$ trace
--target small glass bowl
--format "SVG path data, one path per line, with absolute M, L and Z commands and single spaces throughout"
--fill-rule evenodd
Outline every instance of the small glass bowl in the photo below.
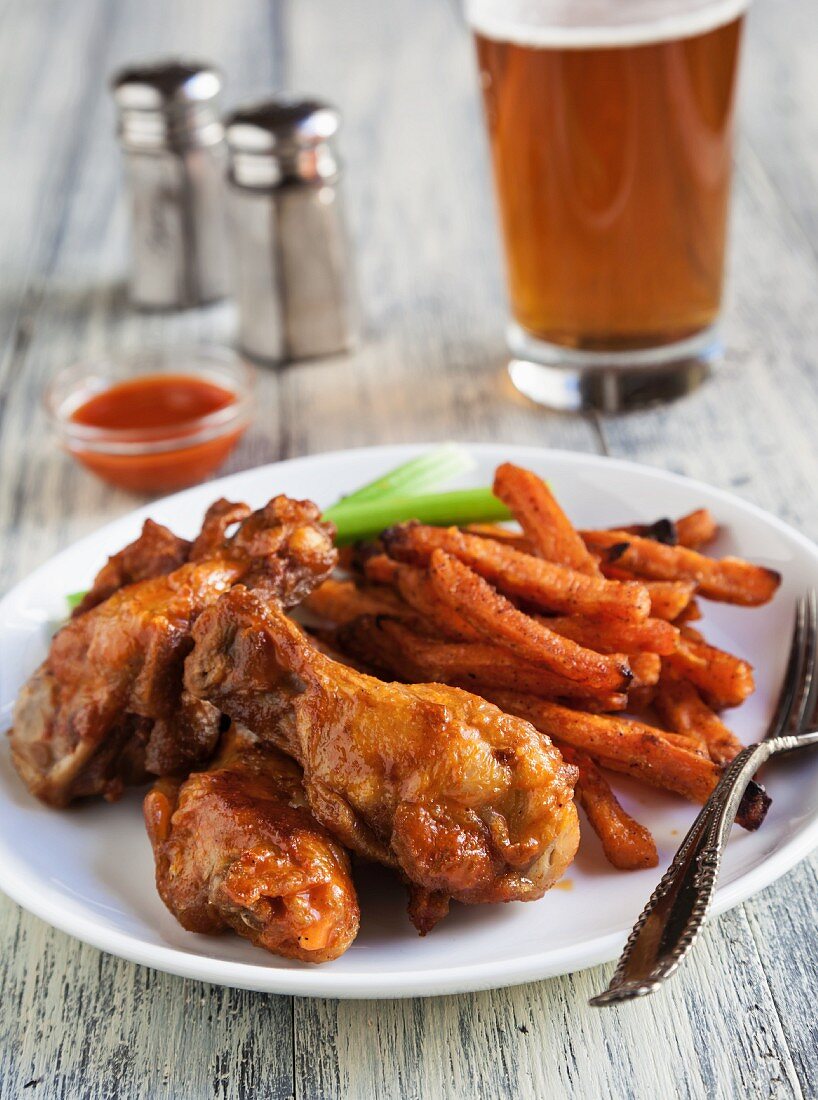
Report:
M 59 372 L 47 388 L 44 397 L 45 410 L 65 449 L 78 461 L 108 483 L 135 493 L 150 494 L 174 491 L 203 481 L 221 465 L 252 420 L 255 370 L 231 350 L 214 347 L 197 347 L 137 353 L 73 365 Z M 118 384 L 158 375 L 190 377 L 212 383 L 236 395 L 233 403 L 205 415 L 160 428 L 108 428 L 83 424 L 71 419 L 87 401 Z

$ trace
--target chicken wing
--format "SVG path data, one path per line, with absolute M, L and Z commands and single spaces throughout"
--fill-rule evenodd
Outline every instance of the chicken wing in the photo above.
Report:
M 144 522 L 142 531 L 136 540 L 111 557 L 97 575 L 92 585 L 73 612 L 73 617 L 78 617 L 107 599 L 117 590 L 133 583 L 172 572 L 188 560 L 192 543 L 177 536 L 166 527 L 149 519 Z
M 294 757 L 303 767 L 306 794 L 315 817 L 352 850 L 400 870 L 413 887 L 412 917 L 424 932 L 444 910 L 448 896 L 469 903 L 537 899 L 560 877 L 575 854 L 579 831 L 572 793 L 577 771 L 564 763 L 557 749 L 531 726 L 466 691 L 437 684 L 409 685 L 386 683 L 335 662 L 314 648 L 294 622 L 279 609 L 239 585 L 203 612 L 193 627 L 194 648 L 186 662 L 185 687 Z
M 10 735 L 14 764 L 33 794 L 50 804 L 61 807 L 79 796 L 102 794 L 110 800 L 119 796 L 124 784 L 144 780 L 145 776 L 184 773 L 210 759 L 218 738 L 220 717 L 216 708 L 183 692 L 183 662 L 192 645 L 190 626 L 200 612 L 238 581 L 264 592 L 267 598 L 291 607 L 328 575 L 336 561 L 331 526 L 321 522 L 316 505 L 278 496 L 257 512 L 222 500 L 210 510 L 200 535 L 188 550 L 189 561 L 168 573 L 155 575 L 122 588 L 71 621 L 54 637 L 48 657 L 20 692 Z
M 226 733 L 218 756 L 206 771 L 195 773 L 182 783 L 162 778 L 144 799 L 144 816 L 155 856 L 157 888 L 166 906 L 188 931 L 213 934 L 232 929 L 258 946 L 280 956 L 318 963 L 339 957 L 355 939 L 359 924 L 359 911 L 346 851 L 317 823 L 308 809 L 297 764 L 272 746 L 261 747 L 252 735 L 234 726 Z

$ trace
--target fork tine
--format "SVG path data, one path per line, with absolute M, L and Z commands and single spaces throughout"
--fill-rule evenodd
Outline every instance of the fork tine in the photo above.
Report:
M 805 646 L 807 635 L 808 599 L 800 597 L 796 605 L 796 612 L 791 645 L 780 694 L 775 710 L 767 731 L 765 739 L 775 738 L 788 728 L 795 707 L 803 694 L 803 672 L 805 665 Z
M 814 671 L 816 640 L 816 603 L 814 590 L 809 590 L 803 598 L 805 604 L 803 653 L 800 670 L 797 704 L 793 709 L 785 728 L 790 733 L 801 729 L 808 711 L 814 678 Z
M 814 725 L 818 706 L 818 668 L 815 663 L 818 658 L 818 596 L 813 589 L 808 594 L 808 600 L 813 624 L 811 644 L 808 648 L 807 654 L 808 668 L 808 681 L 805 699 L 797 729 L 802 730 L 810 728 Z

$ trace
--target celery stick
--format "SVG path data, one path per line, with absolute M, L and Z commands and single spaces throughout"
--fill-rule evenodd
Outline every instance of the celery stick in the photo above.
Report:
M 406 462 L 343 498 L 329 510 L 334 514 L 337 509 L 391 495 L 405 496 L 432 491 L 445 481 L 473 468 L 475 462 L 461 446 L 450 443 Z
M 474 522 L 491 522 L 511 519 L 511 513 L 493 494 L 489 488 L 477 488 L 425 495 L 389 496 L 379 500 L 350 504 L 338 513 L 336 508 L 330 508 L 324 517 L 335 523 L 337 528 L 337 544 L 342 545 L 375 536 L 387 526 L 412 519 L 434 525 L 461 525 Z
M 486 522 L 509 519 L 510 513 L 487 488 L 455 491 L 437 494 L 427 492 L 433 487 L 472 468 L 475 463 L 464 449 L 451 443 L 410 460 L 337 502 L 324 512 L 324 518 L 337 525 L 339 545 L 378 534 L 385 527 L 409 519 L 417 519 L 435 525 L 456 525 L 471 522 Z M 65 596 L 69 611 L 73 611 L 86 595 L 85 590 Z

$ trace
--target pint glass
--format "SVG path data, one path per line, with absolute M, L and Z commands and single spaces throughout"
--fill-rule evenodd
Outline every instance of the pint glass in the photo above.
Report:
M 512 317 L 508 332 L 511 376 L 517 387 L 539 403 L 562 409 L 615 409 L 684 393 L 702 381 L 720 351 L 716 328 L 721 303 L 731 180 L 735 89 L 742 25 L 748 0 L 466 0 L 467 17 L 474 33 L 505 255 Z

